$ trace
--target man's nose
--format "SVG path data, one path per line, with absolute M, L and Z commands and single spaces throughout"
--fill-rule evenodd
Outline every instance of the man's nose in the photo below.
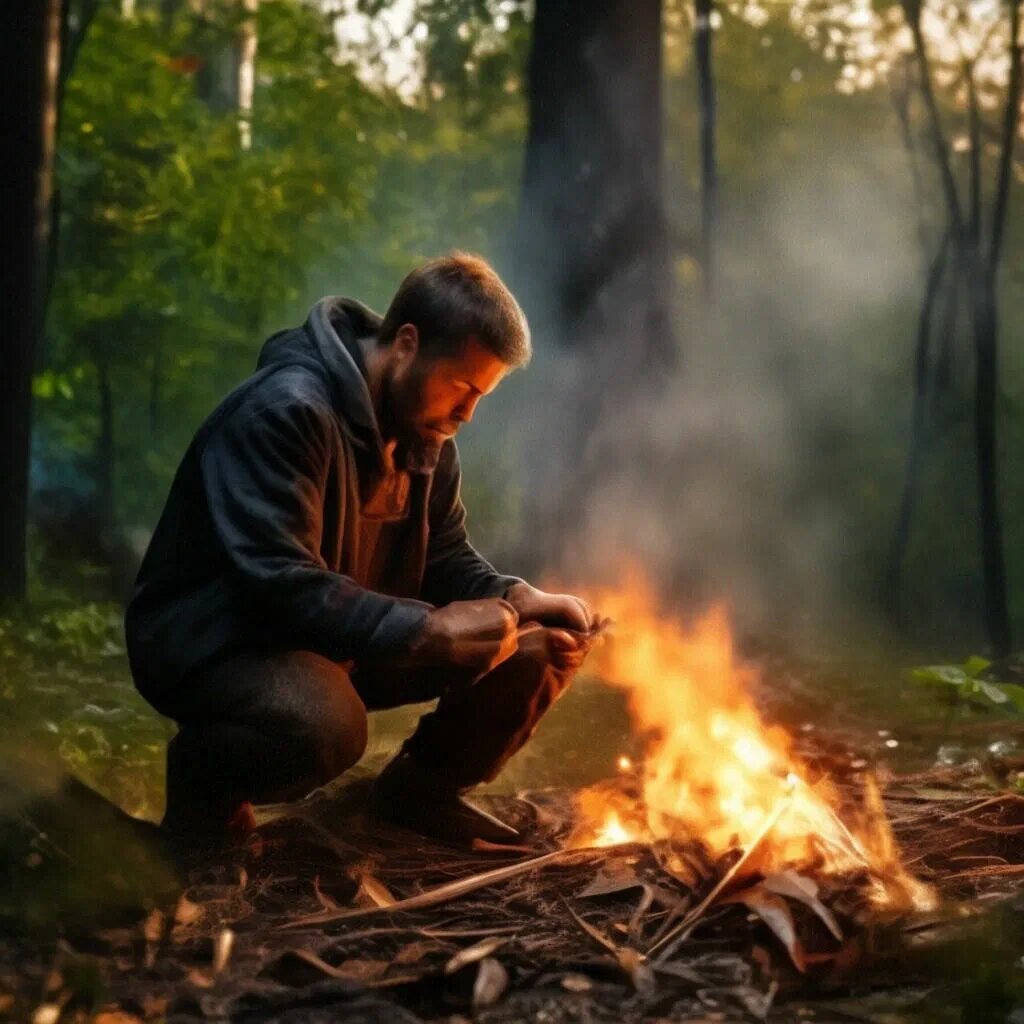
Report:
M 454 411 L 453 415 L 456 420 L 461 423 L 470 423 L 473 417 L 480 396 L 477 395 L 466 399 L 458 405 Z

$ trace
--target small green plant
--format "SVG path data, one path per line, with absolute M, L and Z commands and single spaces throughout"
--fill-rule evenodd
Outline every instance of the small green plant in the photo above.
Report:
M 942 687 L 957 701 L 965 701 L 990 708 L 994 706 L 1012 713 L 1024 713 L 1024 686 L 1003 682 L 987 677 L 992 666 L 991 662 L 979 656 L 973 656 L 961 665 L 938 665 L 919 667 L 911 671 L 911 680 L 924 685 Z

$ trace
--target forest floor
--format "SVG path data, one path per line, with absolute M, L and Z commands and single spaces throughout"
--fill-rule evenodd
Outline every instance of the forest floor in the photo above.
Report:
M 942 897 L 937 910 L 881 914 L 866 907 L 864 877 L 816 878 L 760 878 L 716 891 L 736 856 L 711 861 L 697 844 L 682 843 L 686 871 L 657 848 L 635 845 L 555 856 L 524 870 L 526 862 L 561 849 L 571 825 L 573 790 L 604 776 L 631 740 L 618 695 L 586 682 L 560 705 L 488 800 L 523 829 L 525 849 L 466 853 L 367 824 L 362 810 L 367 770 L 297 805 L 261 809 L 260 827 L 226 850 L 169 848 L 151 825 L 127 817 L 71 775 L 151 819 L 158 810 L 162 742 L 170 730 L 136 701 L 115 644 L 96 611 L 88 644 L 61 647 L 43 627 L 36 650 L 0 642 L 1 698 L 10 702 L 6 736 L 19 738 L 22 754 L 0 766 L 0 1019 L 46 1024 L 74 1020 L 119 1024 L 142 1020 L 460 1022 L 853 1021 L 1024 1021 L 1024 798 L 1014 791 L 1021 720 L 959 705 L 950 711 L 890 673 L 883 702 L 878 676 L 758 652 L 765 670 L 761 702 L 769 717 L 789 725 L 805 762 L 816 762 L 853 801 L 866 762 L 876 771 L 904 861 Z M 411 724 L 407 714 L 378 720 L 371 767 Z M 666 933 L 667 922 L 687 925 L 686 939 L 666 956 L 642 956 Z M 392 902 L 439 891 L 431 906 L 391 907 Z M 462 879 L 465 891 L 437 889 Z

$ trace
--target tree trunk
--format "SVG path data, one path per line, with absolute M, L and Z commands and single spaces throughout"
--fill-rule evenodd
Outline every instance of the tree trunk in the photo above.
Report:
M 996 657 L 1004 657 L 1010 653 L 1011 635 L 1006 592 L 1006 576 L 1002 537 L 1001 511 L 998 496 L 997 401 L 997 354 L 998 350 L 997 301 L 994 281 L 975 281 L 974 331 L 976 359 L 975 438 L 979 493 L 979 518 L 984 590 L 984 620 L 987 635 Z
M 6 82 L 2 92 L 6 99 L 1 163 L 8 219 L 3 231 L 2 294 L 6 321 L 0 345 L 0 513 L 0 599 L 24 597 L 26 585 L 26 543 L 31 425 L 31 380 L 40 329 L 49 227 L 61 33 L 61 0 L 26 0 L 0 5 L 0 49 Z
M 241 0 L 242 7 L 247 16 L 242 21 L 239 32 L 238 91 L 239 134 L 240 146 L 244 151 L 252 148 L 252 118 L 255 77 L 255 64 L 258 40 L 256 18 L 259 0 Z
M 971 279 L 974 290 L 973 317 L 976 363 L 975 438 L 978 473 L 981 549 L 984 578 L 985 625 L 991 646 L 998 657 L 1010 653 L 1012 638 L 1006 588 L 1006 575 L 1001 510 L 998 493 L 997 401 L 998 397 L 998 282 L 1010 191 L 1011 168 L 1019 128 L 1022 90 L 1021 0 L 1009 0 L 1009 70 L 1001 148 L 988 251 L 976 250 Z
M 671 358 L 672 345 L 667 330 L 667 265 L 662 197 L 661 0 L 538 0 L 529 70 L 530 121 L 525 159 L 520 238 L 530 273 L 524 292 L 530 309 L 561 343 L 600 354 L 611 338 L 624 343 L 617 329 L 629 322 L 631 355 L 637 362 L 650 357 L 661 363 Z
M 514 283 L 529 316 L 537 346 L 556 356 L 551 382 L 549 406 L 558 408 L 558 419 L 537 428 L 536 443 L 547 446 L 542 480 L 535 478 L 529 520 L 545 523 L 542 537 L 530 536 L 516 556 L 526 568 L 550 568 L 575 558 L 571 547 L 587 532 L 581 518 L 597 488 L 607 482 L 608 443 L 595 430 L 629 414 L 644 389 L 656 390 L 676 356 L 670 316 L 670 278 L 662 190 L 662 6 L 660 0 L 537 0 L 528 77 L 530 116 L 526 150 Z M 560 374 L 571 374 L 571 384 L 559 386 Z
M 694 48 L 698 90 L 698 101 L 700 118 L 701 192 L 701 256 L 705 299 L 710 302 L 715 291 L 715 241 L 718 205 L 718 181 L 715 133 L 716 129 L 716 99 L 712 58 L 714 0 L 695 0 L 695 25 Z
M 914 517 L 920 472 L 927 441 L 926 434 L 934 315 L 949 260 L 951 237 L 947 233 L 929 267 L 918 319 L 914 364 L 914 383 L 910 433 L 902 493 L 894 533 L 889 552 L 884 579 L 884 600 L 893 621 L 903 623 L 903 569 Z M 952 288 L 956 288 L 956 270 L 954 262 Z

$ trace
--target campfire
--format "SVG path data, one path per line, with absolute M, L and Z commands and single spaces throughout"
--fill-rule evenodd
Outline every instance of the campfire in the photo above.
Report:
M 788 1019 L 804 1016 L 802 1003 L 820 985 L 832 991 L 898 964 L 903 976 L 925 986 L 936 984 L 924 953 L 949 941 L 950 931 L 1015 892 L 1024 871 L 1024 796 L 994 791 L 975 766 L 944 767 L 887 781 L 885 796 L 852 765 L 854 751 L 767 724 L 758 709 L 759 670 L 735 650 L 727 614 L 719 608 L 689 623 L 665 610 L 651 589 L 635 579 L 591 599 L 616 624 L 587 662 L 587 672 L 626 692 L 633 721 L 629 748 L 607 750 L 610 779 L 577 793 L 556 787 L 480 797 L 520 829 L 523 844 L 457 850 L 378 824 L 365 815 L 365 779 L 297 803 L 261 809 L 262 822 L 231 870 L 216 885 L 200 857 L 173 922 L 168 948 L 193 949 L 200 936 L 214 949 L 231 948 L 235 988 L 220 997 L 227 1009 L 259 999 L 292 998 L 297 988 L 344 982 L 343 993 L 374 991 L 436 1018 L 458 1007 L 496 1022 L 542 1019 L 569 1006 L 579 1019 L 614 1019 L 633 1024 L 656 1019 L 767 1019 L 775 1000 L 788 1000 Z M 227 982 L 213 970 L 193 983 L 219 991 Z M 125 976 L 149 987 L 151 974 L 128 972 Z M 815 984 L 804 993 L 802 976 L 814 971 Z M 151 961 L 160 945 L 145 932 Z
M 826 777 L 815 778 L 801 765 L 787 731 L 764 722 L 753 700 L 757 670 L 737 657 L 726 609 L 716 606 L 690 626 L 661 611 L 652 589 L 634 574 L 623 587 L 593 594 L 593 604 L 608 613 L 616 623 L 613 637 L 593 654 L 588 667 L 609 684 L 626 690 L 641 757 L 636 764 L 626 753 L 618 757 L 619 778 L 584 790 L 577 798 L 579 824 L 570 842 L 577 847 L 612 846 L 636 841 L 662 848 L 671 866 L 673 843 L 699 841 L 713 860 L 739 850 L 742 860 L 733 865 L 730 882 L 749 875 L 795 870 L 827 875 L 867 872 L 871 903 L 885 909 L 930 909 L 936 901 L 931 889 L 914 878 L 902 865 L 876 786 L 868 779 L 858 808 L 842 808 L 838 791 Z

